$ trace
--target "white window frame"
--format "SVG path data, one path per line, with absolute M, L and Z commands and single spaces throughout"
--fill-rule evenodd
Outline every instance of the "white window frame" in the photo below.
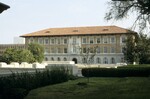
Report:
M 101 38 L 99 37 L 97 38 L 96 39 L 96 43 L 98 44 L 100 44 L 101 42 Z M 98 43 L 98 39 L 99 39 L 99 43 Z
M 90 41 L 89 42 L 90 44 L 94 44 L 94 37 L 90 37 Z
M 88 38 L 84 37 L 82 39 L 82 44 L 87 44 L 87 39 Z

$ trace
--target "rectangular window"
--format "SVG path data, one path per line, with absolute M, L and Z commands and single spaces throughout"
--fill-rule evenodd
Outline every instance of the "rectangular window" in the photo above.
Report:
M 90 53 L 94 53 L 94 50 L 92 46 L 90 49 Z
M 111 37 L 110 40 L 111 43 L 115 43 L 115 37 Z
M 104 47 L 104 53 L 108 53 L 108 51 L 107 47 Z
M 51 48 L 51 53 L 55 53 L 55 48 Z
M 108 42 L 108 38 L 106 37 L 103 38 L 103 43 L 107 44 Z
M 51 44 L 55 44 L 55 39 L 51 39 Z
M 90 38 L 90 44 L 93 44 L 94 42 L 94 38 L 92 38 L 94 37 Z
M 101 53 L 101 48 L 99 46 L 97 49 L 97 53 Z
M 73 46 L 73 53 L 76 53 L 76 48 L 77 47 Z
M 125 43 L 126 41 L 126 37 L 124 36 L 122 37 L 121 38 L 121 43 Z
M 57 53 L 61 53 L 61 48 L 58 48 L 57 51 Z
M 67 44 L 68 42 L 66 37 L 64 40 L 64 44 Z
M 38 43 L 41 44 L 43 44 L 43 39 L 38 39 Z
M 86 48 L 83 48 L 83 53 L 86 53 Z
M 111 47 L 111 53 L 115 53 L 115 47 Z
M 73 38 L 73 44 L 76 44 L 76 38 Z
M 57 44 L 61 44 L 61 41 L 59 37 L 57 40 Z
M 97 42 L 98 44 L 101 43 L 101 39 L 99 38 L 97 38 Z
M 49 49 L 47 48 L 45 48 L 45 53 L 49 53 Z
M 49 39 L 45 39 L 45 44 L 48 45 L 49 43 Z
M 83 38 L 82 41 L 83 44 L 86 44 L 87 43 L 87 39 L 85 38 Z
M 64 48 L 64 53 L 68 53 L 68 52 L 67 48 Z

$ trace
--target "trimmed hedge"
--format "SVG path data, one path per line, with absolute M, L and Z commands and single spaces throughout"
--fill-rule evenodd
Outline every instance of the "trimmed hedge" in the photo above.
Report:
M 145 67 L 137 68 L 131 67 L 133 68 L 86 68 L 82 69 L 82 75 L 86 77 L 146 77 L 150 76 L 150 67 Z
M 67 71 L 63 68 L 53 68 L 52 70 L 38 71 L 37 71 L 33 74 L 27 73 L 29 72 L 23 73 L 14 73 L 9 76 L 5 77 L 0 77 L 0 99 L 22 99 L 27 95 L 30 90 L 40 87 L 48 85 L 56 84 L 59 83 L 64 82 L 69 80 L 69 75 Z

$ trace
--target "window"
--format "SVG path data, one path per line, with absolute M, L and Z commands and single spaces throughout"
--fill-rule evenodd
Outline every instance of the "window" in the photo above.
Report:
M 68 53 L 68 52 L 67 48 L 64 48 L 64 53 Z
M 59 37 L 57 40 L 57 44 L 61 44 L 61 41 Z
M 87 39 L 85 38 L 83 38 L 82 41 L 83 44 L 86 44 L 87 43 Z
M 47 48 L 45 48 L 45 53 L 49 53 L 49 49 Z
M 123 53 L 127 50 L 126 49 L 125 47 L 121 47 L 121 53 Z
M 90 49 L 90 53 L 94 53 L 94 50 L 92 46 Z
M 54 61 L 54 58 L 52 56 L 51 61 Z
M 111 47 L 111 51 L 110 49 L 111 53 L 115 53 L 115 48 L 113 47 Z
M 111 63 L 114 64 L 115 64 L 115 58 L 111 58 Z
M 67 38 L 64 38 L 64 44 L 67 44 L 68 43 Z
M 86 48 L 83 48 L 83 53 L 86 53 Z
M 45 39 L 45 43 L 46 45 L 49 44 L 49 39 Z
M 39 40 L 38 38 L 38 42 L 39 44 L 43 44 L 43 39 L 40 38 Z
M 83 58 L 82 61 L 83 63 L 87 63 L 86 60 L 86 58 Z
M 123 36 L 121 38 L 121 43 L 125 43 L 126 42 L 126 38 L 127 37 Z
M 99 46 L 97 49 L 97 53 L 100 53 L 101 52 L 101 48 Z
M 101 59 L 99 58 L 97 58 L 96 61 L 96 63 L 101 63 Z
M 58 56 L 57 61 L 61 61 L 61 60 Z
M 108 42 L 108 38 L 106 37 L 103 38 L 103 43 L 107 44 Z
M 61 48 L 58 48 L 57 51 L 59 53 L 61 53 Z
M 76 50 L 76 48 L 77 47 L 73 46 L 73 53 L 74 53 L 78 52 Z
M 67 58 L 62 59 L 65 61 L 67 61 Z
M 74 36 L 73 40 L 73 44 L 76 44 L 76 38 Z
M 48 59 L 49 58 L 45 57 L 45 61 L 48 61 Z
M 55 48 L 51 48 L 51 53 L 55 53 Z
M 55 39 L 51 39 L 51 44 L 55 44 Z
M 110 40 L 111 43 L 115 43 L 115 37 L 111 37 Z
M 105 64 L 108 64 L 108 59 L 105 57 L 103 60 L 104 65 Z
M 90 44 L 93 44 L 94 42 L 94 38 L 92 38 L 94 37 L 90 38 Z
M 97 42 L 98 44 L 101 43 L 101 38 L 97 38 Z
M 107 47 L 104 47 L 104 53 L 108 53 L 108 51 Z

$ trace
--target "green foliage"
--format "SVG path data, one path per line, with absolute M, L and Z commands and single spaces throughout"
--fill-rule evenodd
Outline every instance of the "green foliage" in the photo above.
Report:
M 28 45 L 28 49 L 33 55 L 36 62 L 42 62 L 44 58 L 44 50 L 43 46 L 40 45 L 35 43 L 32 43 Z
M 125 47 L 123 52 L 126 60 L 127 60 L 128 63 L 133 63 L 135 60 L 135 52 L 136 46 L 135 48 L 136 41 L 134 40 L 132 35 L 128 35 L 126 42 L 126 47 Z
M 150 37 L 149 37 L 145 34 L 140 33 L 138 37 L 136 48 L 137 51 L 136 51 L 138 55 L 139 59 L 139 63 L 142 64 L 149 64 L 150 62 Z
M 36 88 L 48 85 L 50 85 L 58 83 L 64 82 L 69 80 L 69 76 L 68 73 L 61 68 L 60 70 L 60 68 L 56 68 L 56 69 L 41 71 L 36 71 L 36 72 L 31 74 L 27 72 L 23 73 L 13 73 L 12 75 L 5 77 L 0 77 L 0 96 L 7 99 L 11 98 L 12 99 L 22 99 L 27 95 L 28 91 L 29 91 Z
M 147 35 L 140 33 L 139 36 L 138 34 L 134 40 L 133 36 L 129 35 L 127 38 L 126 43 L 126 47 L 124 49 L 124 54 L 125 58 L 129 64 L 130 63 L 136 62 L 142 64 L 149 64 L 150 62 L 150 39 Z
M 12 62 L 19 62 L 17 63 L 25 62 L 32 63 L 34 60 L 33 54 L 28 50 L 24 49 L 20 50 L 11 48 L 7 49 L 6 50 L 3 54 L 2 56 L 2 60 L 1 61 L 8 63 L 8 64 Z
M 87 68 L 82 69 L 82 75 L 86 77 L 88 76 L 93 77 L 146 77 L 150 76 L 150 67 L 145 67 L 145 68 L 143 67 L 139 68 L 141 67 L 137 68 L 133 67 L 131 68 L 116 68 L 118 69 L 114 68 L 91 68 L 87 69 Z
M 150 22 L 150 1 L 148 0 L 113 0 L 109 2 L 108 5 L 109 6 L 108 9 L 109 9 L 107 13 L 106 14 L 105 19 L 107 20 L 111 20 L 116 19 L 114 20 L 119 20 L 130 17 L 130 15 L 131 17 L 133 13 L 133 16 L 136 12 L 135 21 L 133 25 L 133 27 L 137 27 L 136 26 L 141 30 L 139 31 L 142 31 L 149 26 Z

